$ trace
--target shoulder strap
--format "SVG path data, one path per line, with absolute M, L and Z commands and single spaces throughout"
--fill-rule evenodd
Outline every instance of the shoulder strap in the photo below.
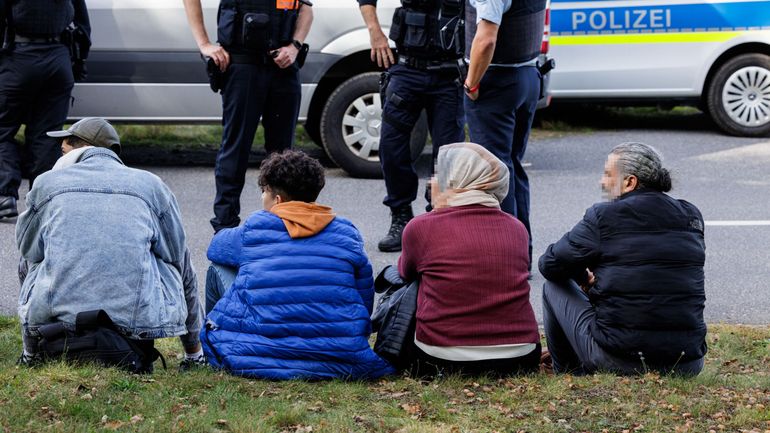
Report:
M 67 333 L 63 323 L 58 322 L 45 325 L 38 328 L 38 331 L 43 339 L 50 341 L 52 341 Z
M 402 287 L 406 282 L 401 278 L 397 268 L 393 265 L 389 265 L 385 268 L 384 268 L 376 278 L 374 283 L 375 291 L 378 293 L 385 293 Z
M 117 329 L 114 323 L 109 316 L 104 310 L 90 310 L 92 311 L 81 312 L 76 315 L 76 327 L 75 331 L 79 333 L 88 330 L 99 328 L 106 328 L 117 331 Z

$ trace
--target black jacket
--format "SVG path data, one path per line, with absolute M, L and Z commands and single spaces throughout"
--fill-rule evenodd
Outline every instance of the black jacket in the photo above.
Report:
M 705 340 L 706 330 L 703 315 L 705 301 L 704 276 L 705 247 L 703 230 L 704 224 L 700 211 L 689 202 L 674 199 L 661 192 L 643 189 L 624 194 L 620 199 L 595 205 L 587 210 L 582 221 L 555 244 L 550 245 L 539 261 L 539 268 L 544 277 L 555 282 L 573 279 L 579 283 L 587 281 L 586 267 L 594 272 L 597 281 L 588 292 L 596 313 L 591 334 L 600 346 L 610 352 L 623 357 L 638 359 L 640 351 L 649 363 L 670 363 L 700 359 L 708 351 Z

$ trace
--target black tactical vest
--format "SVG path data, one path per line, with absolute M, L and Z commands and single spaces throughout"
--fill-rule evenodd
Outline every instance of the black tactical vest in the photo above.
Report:
M 512 6 L 503 16 L 498 31 L 495 50 L 491 63 L 496 64 L 511 64 L 527 62 L 537 57 L 540 53 L 544 29 L 545 19 L 546 0 L 514 0 Z M 465 44 L 467 48 L 466 58 L 470 57 L 471 42 L 475 36 L 477 27 L 476 22 L 477 17 L 476 10 L 467 2 L 465 10 L 466 21 Z
M 453 60 L 462 57 L 464 51 L 463 42 L 463 36 L 464 0 L 401 0 L 402 7 L 396 9 L 390 31 L 389 38 L 395 42 L 399 53 L 428 60 Z
M 300 4 L 298 0 L 222 0 L 219 7 L 218 18 L 218 42 L 229 51 L 237 52 L 251 52 L 265 54 L 269 51 L 288 45 L 292 42 L 296 25 Z
M 37 37 L 41 38 L 50 37 L 58 37 L 73 20 L 75 11 L 71 0 L 50 0 L 46 1 L 36 0 L 15 0 L 12 5 L 12 17 L 14 24 L 16 34 L 25 37 Z

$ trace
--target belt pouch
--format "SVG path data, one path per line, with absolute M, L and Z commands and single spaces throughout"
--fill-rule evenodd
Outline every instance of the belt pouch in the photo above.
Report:
M 243 39 L 243 46 L 250 50 L 254 50 L 260 53 L 266 53 L 268 50 L 270 19 L 269 15 L 262 13 L 245 13 L 243 20 L 243 27 L 242 31 Z
M 404 22 L 406 29 L 404 40 L 404 46 L 408 48 L 426 48 L 428 40 L 427 23 L 427 15 L 424 13 L 407 11 Z
M 234 8 L 220 6 L 218 14 L 217 39 L 219 44 L 226 47 L 232 46 L 236 43 L 235 39 L 236 31 L 236 24 L 237 10 Z
M 405 28 L 404 23 L 406 12 L 403 8 L 400 7 L 395 10 L 391 26 L 389 33 L 389 38 L 395 42 L 399 45 L 403 43 L 404 31 Z

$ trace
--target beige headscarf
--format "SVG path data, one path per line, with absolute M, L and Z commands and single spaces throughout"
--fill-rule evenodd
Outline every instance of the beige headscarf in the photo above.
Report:
M 442 146 L 439 151 L 436 163 L 435 174 L 431 182 L 432 198 L 432 205 L 436 208 L 442 208 L 477 204 L 500 209 L 500 202 L 506 197 L 509 187 L 509 170 L 501 161 L 490 152 L 478 144 L 472 143 L 456 143 Z

